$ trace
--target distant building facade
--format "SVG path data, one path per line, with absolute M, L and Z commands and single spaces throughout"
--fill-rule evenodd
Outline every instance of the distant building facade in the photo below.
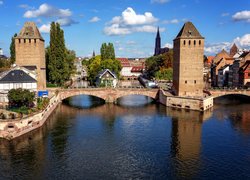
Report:
M 180 96 L 188 96 L 203 97 L 203 67 L 204 45 L 204 36 L 203 38 L 195 27 L 190 21 L 184 24 L 181 30 L 177 36 L 174 40 L 174 52 L 173 75 L 173 90 L 175 95 Z
M 136 79 L 142 74 L 145 69 L 145 59 L 143 58 L 139 59 L 135 58 L 117 58 L 121 63 L 122 69 L 120 73 L 123 78 L 124 79 L 131 80 Z
M 37 77 L 38 89 L 42 89 L 46 88 L 46 74 L 45 55 L 44 40 L 34 22 L 26 22 L 23 27 L 19 34 L 15 39 L 16 64 L 19 66 L 36 66 Z
M 158 26 L 157 33 L 155 40 L 155 49 L 154 56 L 156 56 L 164 53 L 169 51 L 169 48 L 165 47 L 166 48 L 161 48 L 161 40 L 159 28 Z

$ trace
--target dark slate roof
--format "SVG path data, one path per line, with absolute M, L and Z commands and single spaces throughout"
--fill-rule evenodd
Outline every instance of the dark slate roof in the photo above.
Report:
M 97 78 L 101 78 L 106 72 L 108 72 L 115 78 L 117 78 L 115 74 L 116 73 L 111 72 L 109 69 L 105 69 L 101 71 L 100 71 L 97 76 Z
M 7 74 L 0 79 L 0 83 L 33 83 L 37 82 L 37 81 L 25 72 L 22 70 L 11 70 L 7 72 Z
M 33 71 L 37 69 L 37 67 L 35 66 L 21 66 L 31 71 Z
M 193 24 L 192 22 L 186 22 L 183 26 L 179 33 L 178 34 L 176 38 L 203 38 L 200 34 L 196 28 Z

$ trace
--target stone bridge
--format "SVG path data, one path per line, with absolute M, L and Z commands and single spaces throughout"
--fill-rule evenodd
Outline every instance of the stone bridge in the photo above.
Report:
M 245 96 L 250 97 L 250 90 L 236 89 L 229 90 L 227 89 L 223 90 L 223 89 L 221 90 L 208 90 L 207 92 L 208 94 L 213 96 L 215 98 L 228 95 L 241 95 Z
M 141 95 L 150 97 L 155 100 L 157 100 L 158 89 L 135 89 L 113 88 L 85 88 L 83 89 L 63 89 L 58 91 L 60 98 L 60 100 L 63 100 L 67 98 L 79 95 L 88 95 L 98 97 L 104 100 L 106 101 L 104 102 L 110 102 L 110 103 L 114 102 L 121 97 L 129 95 Z

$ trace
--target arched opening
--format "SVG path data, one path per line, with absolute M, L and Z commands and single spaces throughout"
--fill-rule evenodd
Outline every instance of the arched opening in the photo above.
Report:
M 154 102 L 154 99 L 148 96 L 142 95 L 125 95 L 127 96 L 123 96 L 117 99 L 117 101 L 116 101 L 118 105 L 128 107 L 138 107 L 145 106 L 151 104 L 155 103 Z
M 199 45 L 201 45 L 201 40 L 199 40 Z
M 184 47 L 186 45 L 186 41 L 184 39 L 183 45 L 184 43 Z
M 229 94 L 225 95 L 214 98 L 214 104 L 219 105 L 225 105 L 232 106 L 242 104 L 250 104 L 250 96 L 249 96 L 242 94 Z
M 190 39 L 188 43 L 190 47 L 191 44 L 191 40 Z
M 196 44 L 196 40 L 194 40 L 194 47 Z
M 67 98 L 63 100 L 63 104 L 64 104 L 74 107 L 82 109 L 86 109 L 95 107 L 105 104 L 105 100 L 102 99 L 98 97 L 89 95 L 77 95 L 75 96 L 74 96 Z

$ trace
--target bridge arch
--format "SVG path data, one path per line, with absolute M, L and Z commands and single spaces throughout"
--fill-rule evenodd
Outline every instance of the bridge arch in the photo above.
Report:
M 150 90 L 152 89 L 109 89 L 101 88 L 97 88 L 95 89 L 90 89 L 64 90 L 60 91 L 60 100 L 63 100 L 68 98 L 71 97 L 79 95 L 88 95 L 97 97 L 104 100 L 106 102 L 111 102 L 109 103 L 115 102 L 120 98 L 124 96 L 131 95 L 141 95 L 145 96 L 150 97 L 155 100 L 157 97 L 158 89 Z
M 215 94 L 214 99 L 224 97 L 237 97 L 250 98 L 250 94 L 246 94 L 236 93 L 229 93 L 227 94 L 222 94 L 216 95 Z

